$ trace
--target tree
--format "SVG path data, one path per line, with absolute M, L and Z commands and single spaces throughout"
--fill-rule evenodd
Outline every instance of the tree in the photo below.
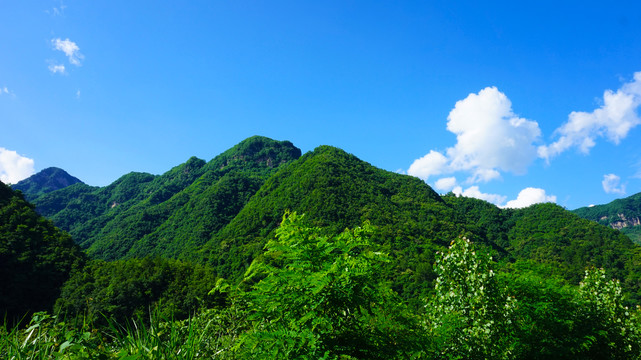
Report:
M 435 342 L 433 356 L 454 359 L 498 359 L 509 358 L 513 347 L 513 325 L 512 317 L 516 304 L 516 300 L 506 295 L 500 286 L 491 267 L 491 259 L 486 253 L 476 250 L 471 242 L 465 238 L 458 238 L 452 242 L 448 251 L 437 258 L 435 265 L 436 279 L 434 297 L 427 303 L 428 315 L 428 331 Z
M 415 349 L 418 326 L 415 317 L 411 316 L 395 293 L 380 278 L 381 263 L 387 261 L 386 255 L 371 250 L 368 238 L 372 228 L 368 223 L 352 230 L 347 230 L 336 236 L 322 236 L 319 228 L 303 226 L 302 217 L 293 212 L 284 216 L 275 238 L 266 244 L 263 260 L 255 260 L 246 273 L 243 283 L 231 290 L 235 305 L 247 308 L 251 328 L 239 340 L 235 348 L 245 358 L 299 359 L 360 358 L 374 359 L 405 358 Z M 218 285 L 217 290 L 230 290 L 224 285 Z
M 591 269 L 585 271 L 585 277 L 580 286 L 578 295 L 580 328 L 584 331 L 582 335 L 583 342 L 579 351 L 582 357 L 588 359 L 641 359 L 641 329 L 639 325 L 639 310 L 634 311 L 623 305 L 622 289 L 618 280 L 606 280 L 605 269 Z

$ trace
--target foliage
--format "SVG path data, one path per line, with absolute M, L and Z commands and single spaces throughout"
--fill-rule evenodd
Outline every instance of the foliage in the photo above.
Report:
M 86 257 L 67 234 L 54 227 L 52 223 L 36 213 L 32 205 L 26 202 L 20 194 L 13 191 L 6 185 L 0 182 L 0 317 L 5 317 L 12 324 L 30 312 L 50 309 L 59 294 L 59 288 L 67 279 L 72 270 L 80 268 L 86 262 Z
M 41 213 L 49 217 L 60 227 L 70 232 L 73 237 L 92 257 L 108 260 L 155 255 L 177 258 L 193 258 L 199 248 L 215 233 L 228 223 L 275 170 L 300 156 L 300 150 L 287 141 L 280 142 L 257 136 L 245 140 L 207 163 L 195 157 L 159 176 L 142 173 L 132 173 L 125 175 L 109 186 L 98 188 L 78 184 L 40 196 L 33 201 Z
M 508 296 L 498 282 L 487 254 L 476 250 L 470 241 L 463 237 L 453 241 L 448 251 L 438 258 L 435 264 L 435 270 L 438 276 L 435 283 L 435 295 L 426 306 L 429 310 L 428 330 L 436 343 L 436 357 L 454 359 L 504 359 L 511 358 L 514 338 L 513 314 L 516 306 L 516 300 L 512 297 Z
M 582 348 L 585 349 L 583 357 L 587 359 L 626 359 L 641 358 L 641 326 L 638 309 L 634 312 L 623 304 L 622 290 L 618 280 L 607 280 L 605 271 L 601 269 L 586 270 L 584 279 L 580 284 L 578 300 L 580 304 L 579 313 L 581 328 L 584 332 Z
M 637 244 L 641 244 L 641 225 L 638 223 L 641 218 L 641 192 L 625 198 L 615 200 L 607 204 L 579 208 L 572 211 L 581 217 L 608 226 L 619 229 Z
M 368 239 L 372 231 L 369 225 L 345 231 L 336 236 L 324 236 L 319 228 L 303 225 L 300 217 L 293 213 L 285 216 L 277 232 L 277 238 L 268 242 L 265 248 L 265 261 L 254 261 L 245 275 L 244 282 L 231 290 L 225 285 L 220 284 L 216 289 L 230 291 L 234 304 L 247 309 L 251 328 L 240 337 L 234 348 L 242 358 L 303 359 L 325 359 L 342 357 L 375 359 L 404 358 L 416 347 L 416 329 L 412 324 L 417 320 L 404 307 L 400 300 L 378 276 L 381 263 L 388 260 L 385 255 L 371 250 Z
M 95 327 L 91 321 L 70 322 L 44 312 L 34 314 L 26 328 L 0 326 L 0 359 L 120 359 L 124 360 L 143 359 L 147 360 L 164 359 L 232 359 L 229 349 L 239 332 L 237 315 L 230 311 L 207 310 L 187 319 L 178 321 L 165 318 L 153 310 L 149 315 L 149 319 L 134 321 L 124 324 L 110 320 L 106 327 Z
M 84 316 L 98 324 L 103 324 L 108 318 L 120 323 L 126 323 L 128 319 L 134 319 L 143 315 L 153 308 L 162 316 L 183 319 L 197 312 L 201 306 L 215 306 L 217 299 L 206 295 L 215 283 L 215 274 L 208 267 L 174 260 L 158 258 L 145 258 L 106 262 L 99 260 L 92 261 L 81 271 L 75 272 L 62 288 L 60 296 L 56 303 L 56 310 L 70 317 Z

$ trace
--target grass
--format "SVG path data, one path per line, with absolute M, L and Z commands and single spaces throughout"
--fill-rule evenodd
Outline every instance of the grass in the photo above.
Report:
M 9 326 L 5 323 L 0 329 L 0 358 L 9 360 L 34 359 L 120 359 L 124 360 L 145 359 L 229 359 L 234 357 L 229 350 L 240 330 L 237 324 L 241 323 L 239 314 L 226 310 L 219 311 L 211 309 L 185 320 L 174 320 L 164 318 L 156 312 L 151 311 L 148 319 L 139 319 L 120 324 L 108 319 L 108 326 L 100 328 L 94 327 L 92 322 L 81 319 L 66 321 L 58 316 L 40 312 L 34 314 L 27 326 Z

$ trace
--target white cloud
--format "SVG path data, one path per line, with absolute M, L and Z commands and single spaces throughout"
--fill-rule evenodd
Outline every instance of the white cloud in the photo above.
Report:
M 69 40 L 70 39 L 61 40 L 60 38 L 56 38 L 51 40 L 53 46 L 54 46 L 55 50 L 59 50 L 65 53 L 68 58 L 69 62 L 74 65 L 79 66 L 81 65 L 81 61 L 85 57 L 80 53 L 79 48 L 76 43 Z
M 549 145 L 539 146 L 537 155 L 547 160 L 573 147 L 577 147 L 581 152 L 587 154 L 596 143 L 597 139 L 603 137 L 616 144 L 626 137 L 629 131 L 641 123 L 637 111 L 641 104 L 641 72 L 636 72 L 631 82 L 625 84 L 615 92 L 607 89 L 604 93 L 602 106 L 590 113 L 573 111 L 569 116 L 568 121 L 554 132 L 559 135 L 558 140 Z
M 52 64 L 48 66 L 48 68 L 53 74 L 58 73 L 65 74 L 65 66 L 61 64 L 58 65 Z
M 472 186 L 464 190 L 463 190 L 461 186 L 455 186 L 451 191 L 458 196 L 470 197 L 487 201 L 496 205 L 502 208 L 523 208 L 537 203 L 552 202 L 556 202 L 557 198 L 553 195 L 547 195 L 544 189 L 528 187 L 520 191 L 517 197 L 517 199 L 509 201 L 504 205 L 508 197 L 502 195 L 486 193 L 481 192 L 478 186 Z
M 410 175 L 426 180 L 429 176 L 442 174 L 447 171 L 448 164 L 448 159 L 442 154 L 436 151 L 432 150 L 429 153 L 413 162 L 407 172 Z
M 620 194 L 622 195 L 626 193 L 626 188 L 625 184 L 620 184 L 621 178 L 614 174 L 607 174 L 603 176 L 602 184 L 603 188 L 606 193 L 610 194 L 614 193 L 615 194 Z
M 0 147 L 0 182 L 14 184 L 34 174 L 34 160 L 20 155 L 16 152 Z
M 447 178 L 442 178 L 436 181 L 434 185 L 435 189 L 436 189 L 443 192 L 452 190 L 456 185 L 457 181 L 455 177 L 445 177 Z
M 408 174 L 424 179 L 430 176 L 459 171 L 471 172 L 471 176 L 467 179 L 468 183 L 487 182 L 501 177 L 499 170 L 523 175 L 529 166 L 537 157 L 537 150 L 534 144 L 539 140 L 541 132 L 537 122 L 518 117 L 512 110 L 511 103 L 507 96 L 494 87 L 488 87 L 475 94 L 470 94 L 464 99 L 457 102 L 448 117 L 447 129 L 457 135 L 457 143 L 446 150 L 446 156 L 433 150 L 422 158 L 415 160 L 408 170 Z
M 555 195 L 547 195 L 545 190 L 539 188 L 527 187 L 519 192 L 517 199 L 508 201 L 504 208 L 523 208 L 538 203 L 553 202 L 555 203 L 557 199 Z
M 458 196 L 462 196 L 474 198 L 483 200 L 499 205 L 505 202 L 506 196 L 495 194 L 482 193 L 478 186 L 472 186 L 464 190 L 463 191 L 461 186 L 457 186 L 451 191 Z
M 536 147 L 532 144 L 539 139 L 541 133 L 537 122 L 520 118 L 513 113 L 510 100 L 495 87 L 489 87 L 482 90 L 477 94 L 471 94 L 463 100 L 458 101 L 448 117 L 447 129 L 457 135 L 457 144 L 453 147 L 448 149 L 447 153 L 453 168 L 459 170 L 470 170 L 496 174 L 497 169 L 518 174 L 524 174 L 527 168 L 536 157 Z

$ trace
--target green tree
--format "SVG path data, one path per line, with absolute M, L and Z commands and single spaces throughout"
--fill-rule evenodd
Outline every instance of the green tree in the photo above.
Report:
M 277 238 L 266 243 L 263 261 L 254 261 L 246 273 L 244 280 L 232 293 L 236 304 L 247 308 L 251 329 L 241 336 L 235 348 L 243 358 L 304 359 L 354 358 L 373 359 L 407 358 L 416 349 L 418 328 L 416 319 L 410 315 L 398 297 L 379 277 L 380 265 L 388 259 L 384 254 L 371 250 L 368 237 L 372 230 L 368 223 L 352 230 L 347 230 L 336 236 L 323 236 L 319 228 L 304 226 L 299 215 L 293 214 L 286 215 L 277 231 Z
M 491 259 L 485 252 L 476 250 L 471 242 L 465 238 L 459 238 L 452 242 L 448 251 L 437 258 L 435 266 L 437 277 L 435 284 L 435 295 L 428 303 L 428 331 L 435 342 L 435 357 L 455 359 L 502 359 L 511 357 L 513 345 L 513 314 L 517 300 L 506 295 L 504 290 L 500 286 L 491 267 Z
M 584 279 L 580 285 L 578 299 L 580 306 L 579 321 L 584 332 L 581 338 L 583 342 L 579 351 L 582 357 L 588 359 L 641 359 L 641 329 L 638 316 L 638 310 L 634 311 L 623 305 L 622 289 L 618 280 L 606 280 L 605 269 L 586 270 Z

